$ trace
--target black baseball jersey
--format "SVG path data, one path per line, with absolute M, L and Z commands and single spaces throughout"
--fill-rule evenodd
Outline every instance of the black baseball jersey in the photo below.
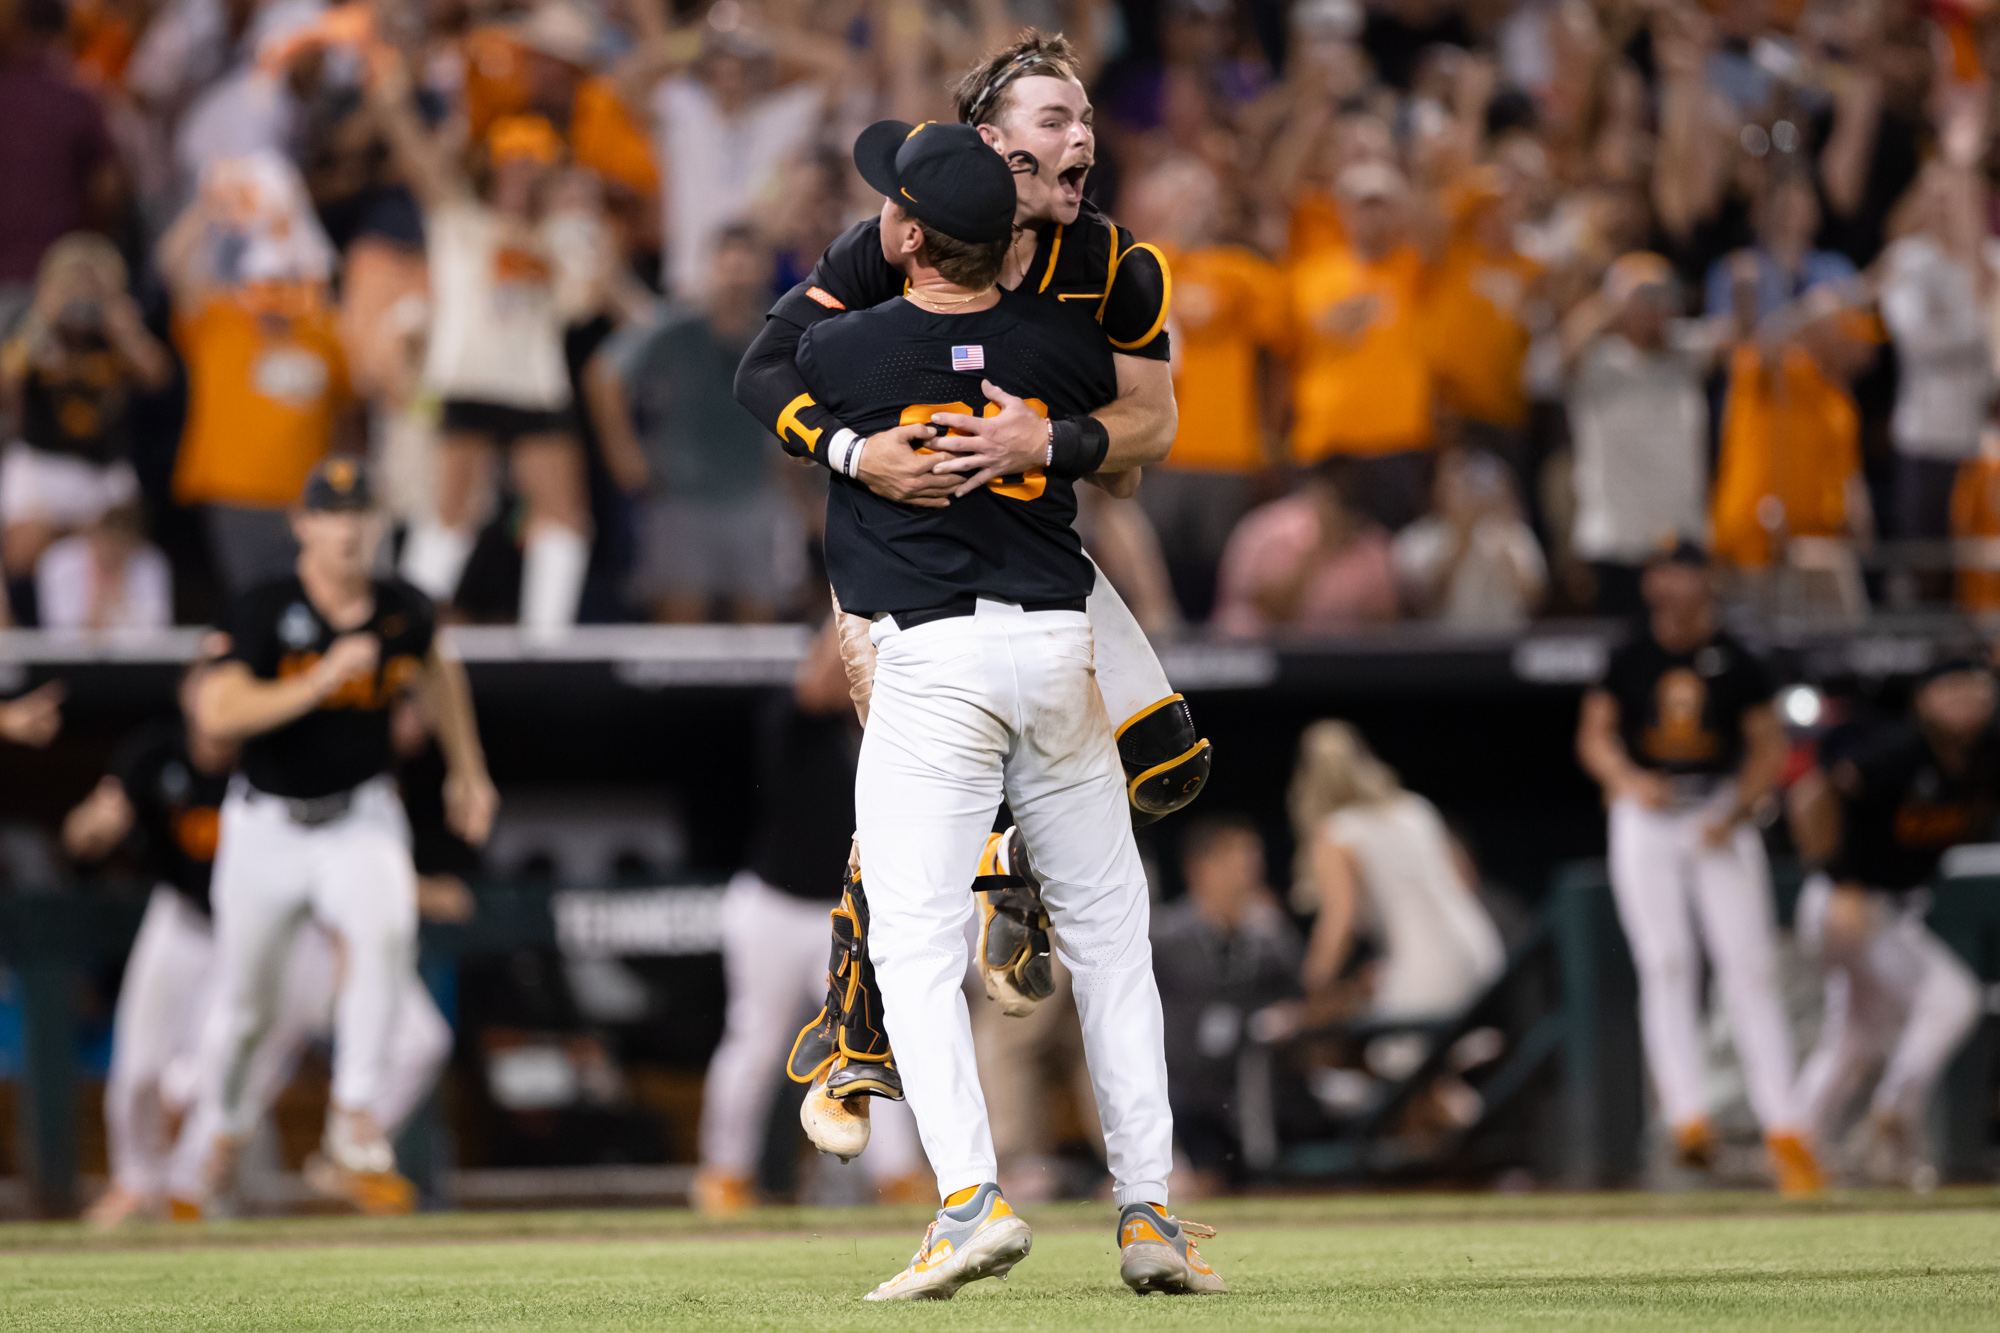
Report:
M 130 838 L 146 876 L 178 891 L 204 914 L 210 911 L 210 880 L 217 843 L 219 811 L 231 774 L 203 772 L 188 754 L 185 722 L 176 716 L 144 726 L 121 743 L 110 764 L 110 774 L 118 779 L 134 811 L 134 827 Z
M 72 456 L 100 466 L 128 457 L 132 445 L 127 377 L 115 351 L 101 334 L 90 338 L 86 347 L 67 356 L 58 368 L 29 363 L 22 378 L 18 433 L 22 441 L 39 450 Z
M 853 794 L 860 734 L 851 708 L 831 715 L 811 715 L 799 708 L 789 688 L 775 691 L 758 717 L 758 817 L 748 866 L 766 884 L 793 897 L 831 902 L 839 898 L 855 822 Z
M 1167 326 L 1170 275 L 1161 251 L 1109 220 L 1086 199 L 1074 224 L 1040 224 L 1036 252 L 1016 292 L 1044 299 L 1090 318 L 1107 350 L 1165 362 L 1172 354 Z M 781 297 L 769 313 L 772 322 L 805 330 L 837 314 L 871 309 L 905 291 L 906 277 L 883 258 L 879 216 L 853 225 L 829 246 L 806 280 Z M 766 383 L 738 372 L 738 397 L 776 433 L 792 455 L 807 456 L 835 422 L 865 434 L 860 423 L 841 416 L 809 389 L 802 402 L 795 383 Z M 1103 405 L 1107 397 L 1078 412 L 1056 412 L 1057 417 L 1082 415 Z
M 242 770 L 253 787 L 276 796 L 310 799 L 348 790 L 391 767 L 390 706 L 416 679 L 432 646 L 436 617 L 430 599 L 406 582 L 394 579 L 373 581 L 374 611 L 360 628 L 381 638 L 380 660 L 374 675 L 350 681 L 315 709 L 288 724 L 250 739 L 244 746 Z M 233 624 L 231 658 L 241 661 L 260 679 L 275 680 L 311 670 L 338 634 L 312 604 L 298 578 L 290 577 L 249 592 L 239 601 Z
M 998 413 L 981 392 L 982 378 L 1026 400 L 1044 417 L 1073 417 L 1113 399 L 1117 381 L 1109 349 L 1091 319 L 1055 303 L 1004 291 L 997 306 L 970 314 L 934 314 L 901 297 L 807 330 L 798 350 L 798 366 L 814 395 L 852 429 L 864 435 L 905 423 L 927 421 L 934 412 Z M 1024 475 L 1001 478 L 944 508 L 919 508 L 878 497 L 857 481 L 835 474 L 829 487 L 825 544 L 829 576 L 843 608 L 858 615 L 930 608 L 974 596 L 1031 604 L 1087 597 L 1095 577 L 1073 525 L 1077 505 L 1072 483 L 1036 468 Z
M 1601 685 L 1619 704 L 1621 737 L 1631 759 L 1639 766 L 1674 776 L 1729 774 L 1739 768 L 1744 754 L 1743 715 L 1748 710 L 1771 702 L 1777 685 L 1767 665 L 1728 632 L 1719 632 L 1706 644 L 1688 653 L 1667 653 L 1642 624 L 1629 642 L 1613 653 Z
M 1977 740 L 1963 766 L 1954 771 L 1945 767 L 1922 729 L 1905 721 L 1867 729 L 1830 753 L 1822 751 L 1822 763 L 1841 804 L 1841 847 L 1829 870 L 1838 881 L 1900 892 L 1924 885 L 1933 877 L 1943 853 L 1952 846 L 1988 839 L 2000 810 L 2000 735 L 1990 728 Z

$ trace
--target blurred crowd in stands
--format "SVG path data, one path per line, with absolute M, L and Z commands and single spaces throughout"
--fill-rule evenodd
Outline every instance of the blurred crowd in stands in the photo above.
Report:
M 766 309 L 873 200 L 847 161 L 852 136 L 875 117 L 946 117 L 948 77 L 1025 26 L 1064 30 L 1090 59 L 1098 139 L 1089 193 L 1170 259 L 1179 441 L 1132 502 L 1092 495 L 1081 520 L 1092 549 L 1151 631 L 1330 634 L 1403 618 L 1503 633 L 1538 615 L 1635 612 L 1638 565 L 1666 539 L 1707 543 L 1749 604 L 1854 620 L 1874 606 L 2000 607 L 2000 435 L 1990 421 L 1996 344 L 1989 75 L 2000 26 L 1978 0 L 792 0 L 8 0 L 0 6 L 1 545 L 13 621 L 67 629 L 207 622 L 222 598 L 288 563 L 286 507 L 320 454 L 365 451 L 382 475 L 402 572 L 472 622 L 814 619 L 826 596 L 813 568 L 823 474 L 793 466 L 731 398 L 730 373 Z

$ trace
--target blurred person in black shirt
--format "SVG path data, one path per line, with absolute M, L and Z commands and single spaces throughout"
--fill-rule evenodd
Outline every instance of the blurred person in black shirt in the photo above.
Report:
M 1790 804 L 1795 839 L 1807 860 L 1820 868 L 1802 891 L 1796 918 L 1799 940 L 1825 967 L 1825 1007 L 1819 1038 L 1800 1074 L 1799 1098 L 1809 1128 L 1830 1147 L 1852 1103 L 1874 1083 L 1848 1162 L 1865 1182 L 1927 1189 L 1937 1181 L 1924 1136 L 1925 1111 L 1943 1069 L 1979 1020 L 1981 989 L 1972 969 L 1924 924 L 1930 905 L 1929 885 L 1949 847 L 1992 838 L 2000 803 L 2000 732 L 1995 729 L 1995 679 L 1983 664 L 1962 657 L 1941 662 L 1918 685 L 1909 720 L 1831 734 L 1822 747 L 1819 764 L 1792 788 Z
M 1793 1098 L 1794 1052 L 1777 991 L 1774 904 L 1766 855 L 1754 818 L 1772 795 L 1788 750 L 1772 701 L 1776 684 L 1767 666 L 1717 623 L 1712 575 L 1705 552 L 1684 542 L 1646 565 L 1641 587 L 1649 609 L 1584 701 L 1577 740 L 1579 762 L 1602 787 L 1608 808 L 1612 890 L 1639 977 L 1641 1025 L 1648 1068 L 1680 1164 L 1699 1168 L 1711 1164 L 1715 1141 L 1707 1110 L 1700 1039 L 1703 952 L 1713 966 L 1730 1018 L 1747 1086 L 1781 1193 L 1806 1195 L 1824 1187 Z
M 723 946 L 727 1002 L 724 1034 L 708 1068 L 701 1121 L 701 1168 L 693 1190 L 695 1206 L 712 1215 L 738 1211 L 754 1203 L 754 1173 L 788 1038 L 810 1014 L 824 984 L 827 912 L 839 899 L 854 823 L 854 774 L 861 736 L 832 623 L 815 637 L 791 689 L 774 693 L 759 715 L 756 733 L 759 805 L 748 865 L 730 881 L 723 905 Z M 912 1202 L 928 1196 L 912 1117 L 901 1102 L 878 1099 L 866 1161 L 884 1202 Z

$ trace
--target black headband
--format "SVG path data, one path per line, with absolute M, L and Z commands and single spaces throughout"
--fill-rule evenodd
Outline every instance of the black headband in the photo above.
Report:
M 1046 53 L 1041 51 L 1025 51 L 1015 56 L 993 76 L 986 87 L 966 110 L 962 123 L 977 125 L 981 114 L 993 98 L 1009 83 L 1023 74 L 1034 65 L 1055 63 Z

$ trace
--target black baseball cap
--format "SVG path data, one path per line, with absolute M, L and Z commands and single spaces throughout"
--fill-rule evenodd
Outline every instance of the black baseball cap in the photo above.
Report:
M 863 179 L 877 191 L 897 203 L 926 226 L 963 243 L 982 243 L 1005 239 L 1012 234 L 1017 197 L 1012 174 L 1002 157 L 971 126 L 926 122 L 915 126 L 891 119 L 870 125 L 856 140 L 852 157 Z
M 308 476 L 301 498 L 302 508 L 308 511 L 329 512 L 366 512 L 375 506 L 368 474 L 362 460 L 353 456 L 337 454 L 323 459 Z

